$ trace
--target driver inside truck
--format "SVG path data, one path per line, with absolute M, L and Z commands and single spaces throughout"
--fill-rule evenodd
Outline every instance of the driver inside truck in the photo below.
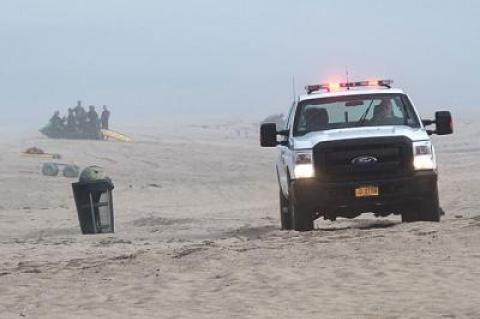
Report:
M 373 124 L 380 125 L 404 125 L 405 123 L 404 119 L 395 115 L 394 112 L 392 103 L 391 99 L 387 98 L 381 100 L 380 104 L 376 105 L 374 109 L 372 119 L 369 121 Z

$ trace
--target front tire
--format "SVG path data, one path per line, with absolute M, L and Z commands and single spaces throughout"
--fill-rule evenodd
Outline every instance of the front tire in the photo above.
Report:
M 417 204 L 410 207 L 405 210 L 402 214 L 402 222 L 410 222 L 423 221 L 438 222 L 440 221 L 441 211 L 439 204 L 438 190 L 435 191 L 432 195 L 428 196 L 421 200 L 417 202 Z
M 291 210 L 290 212 L 289 200 L 283 194 L 282 190 L 280 188 L 279 195 L 280 212 L 281 228 L 283 230 L 290 230 L 293 228 Z
M 314 225 L 313 212 L 307 207 L 303 203 L 297 202 L 292 186 L 290 184 L 289 193 L 289 204 L 293 229 L 297 231 L 310 231 L 314 229 Z

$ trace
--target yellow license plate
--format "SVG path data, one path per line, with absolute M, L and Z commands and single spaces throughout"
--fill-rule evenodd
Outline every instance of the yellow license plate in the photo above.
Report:
M 378 186 L 363 186 L 355 189 L 355 197 L 364 197 L 379 196 L 379 190 Z

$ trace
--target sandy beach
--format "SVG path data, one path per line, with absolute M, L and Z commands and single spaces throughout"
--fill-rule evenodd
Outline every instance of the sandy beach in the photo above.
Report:
M 274 150 L 259 148 L 255 124 L 185 125 L 175 130 L 167 125 L 157 130 L 130 130 L 135 143 L 125 144 L 115 142 L 50 140 L 35 132 L 5 135 L 0 144 L 0 318 L 337 318 L 479 318 L 480 314 L 480 224 L 478 188 L 480 181 L 478 158 L 480 151 L 477 122 L 459 121 L 454 136 L 434 137 L 439 160 L 441 204 L 446 213 L 441 222 L 401 224 L 398 216 L 379 218 L 366 214 L 352 220 L 340 219 L 334 222 L 317 220 L 315 232 L 279 231 L 278 192 L 273 170 Z M 81 235 L 71 189 L 72 178 L 41 176 L 41 165 L 45 161 L 21 156 L 22 151 L 32 145 L 62 155 L 64 163 L 75 163 L 82 167 L 95 164 L 103 166 L 115 185 L 114 194 L 116 229 L 115 234 Z

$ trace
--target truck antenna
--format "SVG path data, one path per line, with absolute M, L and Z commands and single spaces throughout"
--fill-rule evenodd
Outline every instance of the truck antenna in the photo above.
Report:
M 346 74 L 347 90 L 350 90 L 349 81 L 349 77 L 348 66 L 346 66 L 345 69 Z
M 293 101 L 295 101 L 296 97 L 296 88 L 295 81 L 295 77 L 293 74 L 292 79 L 292 89 L 293 97 Z

